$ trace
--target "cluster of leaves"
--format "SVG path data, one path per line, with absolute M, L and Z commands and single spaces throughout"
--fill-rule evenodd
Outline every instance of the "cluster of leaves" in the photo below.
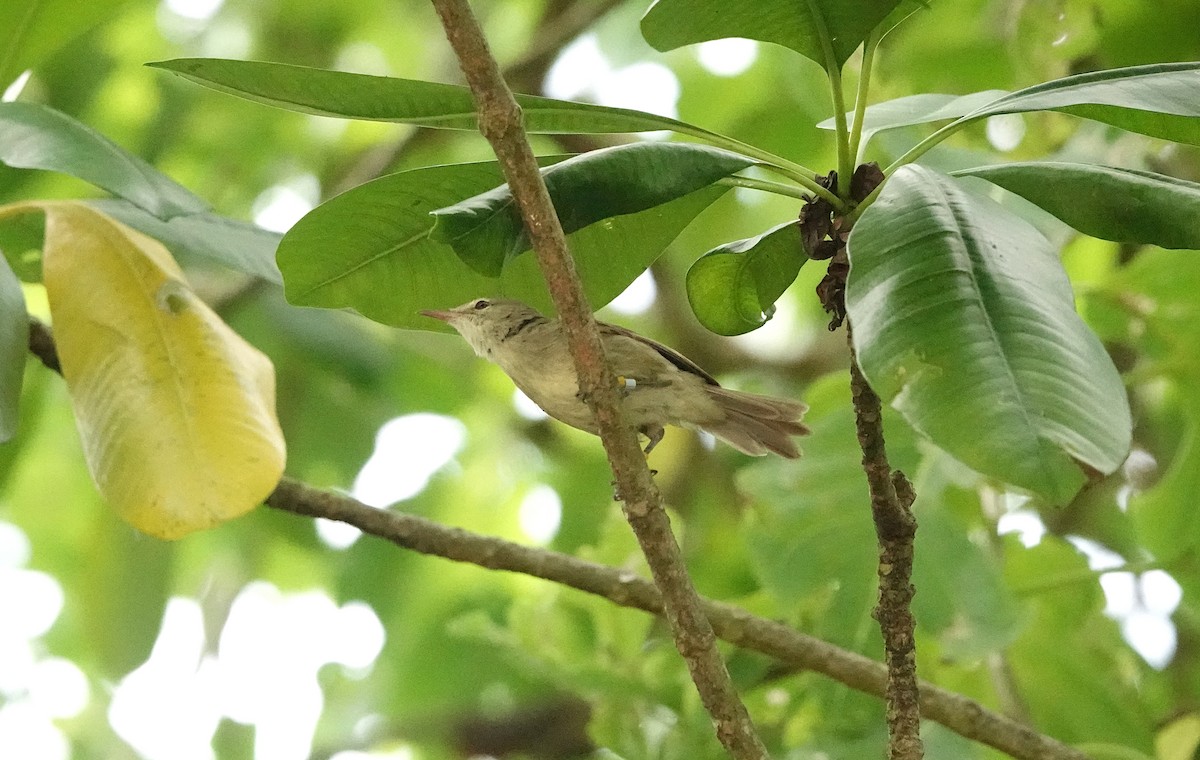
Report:
M 921 123 L 952 120 L 888 167 L 884 182 L 861 203 L 790 161 L 699 127 L 647 113 L 529 96 L 520 98 L 530 132 L 597 133 L 667 129 L 715 144 L 711 147 L 682 142 L 633 143 L 568 158 L 545 169 L 547 183 L 571 242 L 590 298 L 601 305 L 623 290 L 712 200 L 737 183 L 800 198 L 810 191 L 855 230 L 847 242 L 852 268 L 845 295 L 864 371 L 879 392 L 937 444 L 983 473 L 1064 504 L 1083 486 L 1087 472 L 1112 473 L 1128 452 L 1131 423 L 1120 380 L 1099 342 L 1076 316 L 1069 286 L 1049 241 L 1030 224 L 950 178 L 911 162 L 957 130 L 986 117 L 1052 109 L 1167 139 L 1200 143 L 1200 107 L 1189 96 L 1200 79 L 1200 64 L 1169 64 L 1076 75 L 1009 94 L 912 96 L 866 108 L 832 119 L 841 156 L 857 155 L 876 132 Z M 437 166 L 393 174 L 352 189 L 311 212 L 282 239 L 277 256 L 289 300 L 296 304 L 354 309 L 390 325 L 423 327 L 419 310 L 462 302 L 481 292 L 501 292 L 545 308 L 548 299 L 530 257 L 518 258 L 529 247 L 518 212 L 493 163 Z M 119 195 L 125 203 L 110 210 L 153 234 L 171 225 L 186 245 L 205 246 L 256 277 L 276 275 L 258 251 L 214 245 L 208 231 L 250 235 L 211 216 L 203 203 L 164 178 L 126 161 L 110 142 L 54 112 L 23 104 L 5 104 L 7 164 L 69 171 Z M 1200 248 L 1193 213 L 1200 204 L 1200 186 L 1160 175 L 1082 164 L 1027 162 L 963 169 L 956 176 L 981 178 L 1032 201 L 1089 235 L 1121 242 Z M 252 62 L 188 58 L 154 65 L 224 92 L 307 113 L 453 129 L 476 129 L 473 104 L 465 87 Z M 642 21 L 647 39 L 662 49 L 736 34 L 786 45 L 824 65 L 839 105 L 840 67 L 864 41 L 869 59 L 882 34 L 912 10 L 898 2 L 833 13 L 793 13 L 770 5 L 732 17 L 705 17 L 705 3 L 658 2 Z M 763 325 L 807 258 L 797 242 L 798 221 L 710 250 L 689 271 L 688 294 L 702 323 L 728 335 Z M 739 175 L 753 165 L 772 171 L 792 185 Z M 781 37 L 780 17 L 795 18 L 797 29 Z M 964 429 L 961 419 L 979 420 L 987 436 Z
M 826 125 L 836 129 L 842 174 L 873 134 L 905 125 L 951 121 L 887 167 L 885 182 L 861 203 L 791 161 L 698 127 L 647 113 L 526 96 L 520 99 L 530 133 L 594 133 L 667 129 L 714 144 L 714 148 L 674 142 L 635 143 L 585 154 L 545 169 L 546 180 L 575 252 L 589 297 L 603 305 L 634 279 L 692 219 L 728 187 L 741 184 L 784 195 L 821 197 L 853 232 L 847 241 L 852 270 L 845 295 L 864 372 L 886 401 L 894 403 L 913 427 L 978 471 L 1062 504 L 1076 494 L 1091 472 L 1111 474 L 1129 451 L 1131 421 L 1122 384 L 1104 349 L 1075 313 L 1071 290 L 1050 242 L 1029 223 L 950 177 L 911 163 L 954 132 L 990 116 L 1039 111 L 1058 111 L 1191 145 L 1200 141 L 1200 107 L 1190 95 L 1200 80 L 1199 64 L 1165 64 L 1081 74 L 1012 93 L 912 96 L 866 108 L 862 97 L 849 121 L 841 113 Z M 296 304 L 353 309 L 391 325 L 423 328 L 418 311 L 458 303 L 482 292 L 501 292 L 545 308 L 548 300 L 532 262 L 517 256 L 529 248 L 516 207 L 493 167 L 470 164 L 430 167 L 388 176 L 347 192 L 310 213 L 283 238 L 278 257 L 289 299 Z M 1085 164 L 1027 162 L 962 169 L 956 176 L 981 178 L 1028 199 L 1088 235 L 1120 242 L 1200 248 L 1192 213 L 1200 201 L 1200 186 L 1160 175 Z M 191 59 L 154 64 L 221 91 L 305 113 L 454 129 L 476 129 L 473 103 L 464 87 L 251 62 Z M 705 2 L 659 2 L 643 18 L 643 33 L 659 49 L 735 35 L 786 45 L 824 66 L 840 106 L 840 69 L 854 50 L 866 43 L 868 62 L 881 36 L 913 10 L 898 2 L 795 12 L 789 5 L 768 3 L 736 14 L 711 15 Z M 688 274 L 688 292 L 697 315 L 712 330 L 732 335 L 762 326 L 806 259 L 794 225 L 785 223 L 753 238 L 723 245 L 702 256 Z M 739 175 L 753 165 L 770 171 L 792 184 Z M 986 436 L 960 425 L 962 419 L 978 419 Z

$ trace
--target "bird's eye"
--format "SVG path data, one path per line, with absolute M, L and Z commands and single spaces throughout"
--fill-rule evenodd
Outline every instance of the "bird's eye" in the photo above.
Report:
M 479 299 L 474 304 L 474 309 L 479 310 L 485 309 L 490 305 L 489 301 L 483 299 Z

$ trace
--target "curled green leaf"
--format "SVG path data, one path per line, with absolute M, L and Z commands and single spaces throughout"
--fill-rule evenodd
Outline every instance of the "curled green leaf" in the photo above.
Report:
M 775 226 L 755 237 L 731 242 L 710 250 L 694 263 L 687 273 L 686 284 L 689 301 L 698 319 L 707 329 L 722 335 L 738 335 L 757 329 L 767 322 L 775 312 L 774 304 L 796 277 L 807 258 L 804 253 L 798 219 Z

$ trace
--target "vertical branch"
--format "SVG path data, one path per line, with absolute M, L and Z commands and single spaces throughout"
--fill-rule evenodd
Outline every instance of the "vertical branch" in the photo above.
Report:
M 884 641 L 887 670 L 886 697 L 889 734 L 889 760 L 918 760 L 923 757 L 923 746 L 920 736 L 920 710 L 914 639 L 915 624 L 910 606 L 915 590 L 911 582 L 916 524 L 911 508 L 915 495 L 910 483 L 900 471 L 891 469 L 887 457 L 883 432 L 881 400 L 866 381 L 859 368 L 852 336 L 852 325 L 847 321 L 847 335 L 851 353 L 850 374 L 858 440 L 863 453 L 862 465 L 869 485 L 872 511 L 879 547 L 879 600 L 873 614 L 879 623 Z
M 623 503 L 623 509 L 645 555 L 655 582 L 662 593 L 665 612 L 676 643 L 724 747 L 737 760 L 765 760 L 767 755 L 716 647 L 716 637 L 693 586 L 634 431 L 624 421 L 619 408 L 615 378 L 605 359 L 599 334 L 568 251 L 565 238 L 523 128 L 521 110 L 506 85 L 467 0 L 432 0 L 448 39 L 457 56 L 476 103 L 482 135 L 490 142 L 520 209 L 536 255 L 565 332 L 583 396 L 594 415 Z

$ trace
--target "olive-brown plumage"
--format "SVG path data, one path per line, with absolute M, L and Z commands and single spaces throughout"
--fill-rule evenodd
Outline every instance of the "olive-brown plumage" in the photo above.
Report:
M 772 452 L 791 459 L 801 455 L 792 437 L 810 432 L 800 421 L 807 407 L 796 401 L 734 391 L 721 387 L 712 376 L 676 351 L 619 326 L 599 322 L 605 352 L 615 374 L 626 381 L 621 391 L 623 412 L 627 420 L 649 439 L 647 453 L 663 438 L 665 425 L 705 430 L 744 453 L 757 456 Z M 547 414 L 571 426 L 594 434 L 598 432 L 589 407 L 579 398 L 577 377 L 560 321 L 549 319 L 521 302 L 503 299 L 475 299 L 452 310 L 421 312 L 449 324 L 464 337 L 478 355 L 499 365 L 521 390 Z

